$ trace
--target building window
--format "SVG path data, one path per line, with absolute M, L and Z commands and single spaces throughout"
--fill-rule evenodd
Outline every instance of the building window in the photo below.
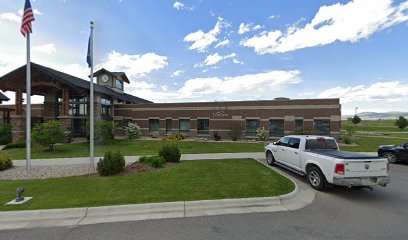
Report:
M 200 135 L 209 135 L 209 119 L 197 119 L 197 134 Z
M 110 118 L 112 115 L 112 100 L 110 99 L 105 98 L 101 98 L 101 117 L 104 118 Z
M 320 135 L 330 136 L 330 120 L 328 119 L 321 119 L 317 120 L 314 120 L 314 126 L 315 134 Z
M 131 122 L 132 124 L 132 119 L 123 119 L 122 123 L 123 121 L 123 126 L 124 130 Z
M 149 119 L 149 133 L 152 134 L 159 134 L 159 119 Z
M 171 135 L 172 133 L 172 119 L 166 119 L 166 135 Z
M 74 116 L 86 116 L 87 114 L 87 98 L 85 97 L 70 97 L 69 102 L 69 115 Z M 63 100 L 64 99 L 60 98 L 58 100 L 58 108 L 59 108 L 58 112 L 61 113 L 63 112 L 62 108 L 63 104 Z
M 116 83 L 116 88 L 123 90 L 123 82 L 117 79 L 116 78 L 115 85 Z
M 179 119 L 179 132 L 184 135 L 187 136 L 191 135 L 190 134 L 190 120 L 188 119 Z
M 248 136 L 253 137 L 251 136 L 256 136 L 256 132 L 260 127 L 260 120 L 258 119 L 247 119 L 246 122 L 246 128 L 245 135 Z
M 272 119 L 270 120 L 269 121 L 269 136 L 274 137 L 280 137 L 284 136 L 284 119 Z
M 295 119 L 295 134 L 297 134 L 302 135 L 303 133 L 303 119 Z

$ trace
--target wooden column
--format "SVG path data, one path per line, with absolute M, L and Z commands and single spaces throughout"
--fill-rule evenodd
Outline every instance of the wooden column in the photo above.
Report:
M 65 116 L 69 115 L 69 93 L 68 89 L 62 89 L 62 96 L 63 102 L 62 107 L 63 105 L 62 109 L 62 113 L 61 115 Z
M 16 94 L 15 101 L 15 108 L 16 114 L 14 115 L 22 115 L 22 91 L 21 89 L 17 89 L 15 93 Z

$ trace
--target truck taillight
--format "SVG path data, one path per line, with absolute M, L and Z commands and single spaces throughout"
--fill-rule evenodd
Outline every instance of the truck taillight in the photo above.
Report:
M 343 175 L 344 173 L 344 164 L 336 164 L 335 167 L 335 172 L 336 174 L 340 174 Z

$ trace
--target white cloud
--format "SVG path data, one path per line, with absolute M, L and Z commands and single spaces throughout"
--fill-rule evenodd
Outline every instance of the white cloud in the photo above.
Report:
M 172 78 L 177 77 L 184 73 L 184 71 L 182 70 L 178 70 L 174 71 L 171 75 Z
M 37 46 L 35 46 L 34 45 L 33 50 L 41 53 L 49 54 L 56 53 L 57 51 L 55 47 L 55 44 L 51 43 L 52 44 L 45 44 Z
M 113 51 L 109 53 L 107 61 L 101 64 L 101 66 L 112 71 L 122 71 L 126 73 L 129 77 L 133 77 L 137 78 L 145 76 L 150 73 L 168 66 L 167 57 L 165 56 L 161 56 L 155 53 L 148 53 L 140 55 L 136 55 L 124 54 Z
M 220 17 L 218 17 L 218 21 L 213 29 L 206 33 L 205 33 L 201 30 L 191 33 L 185 36 L 183 41 L 186 42 L 192 42 L 192 45 L 188 47 L 191 50 L 196 50 L 200 52 L 205 52 L 208 48 L 210 46 L 214 43 L 218 41 L 217 37 L 220 33 L 223 28 L 227 28 L 231 25 L 230 24 Z
M 273 98 L 273 93 L 279 94 L 279 91 L 289 86 L 302 82 L 299 71 L 294 70 L 292 71 L 274 71 L 230 77 L 219 78 L 221 77 L 197 78 L 187 80 L 178 90 L 170 91 L 162 86 L 158 89 L 148 89 L 144 88 L 138 89 L 134 89 L 130 94 L 156 102 L 187 102 L 191 101 L 238 100 L 250 100 L 269 99 Z M 178 86 L 177 82 L 172 85 Z
M 156 85 L 152 83 L 149 83 L 145 81 L 131 81 L 129 85 L 128 85 L 125 87 L 131 91 L 138 90 L 145 90 L 152 89 L 156 88 Z
M 237 64 L 241 64 L 241 62 L 237 60 L 237 55 L 236 53 L 232 53 L 228 55 L 223 56 L 218 53 L 213 53 L 215 54 L 208 55 L 205 60 L 201 63 L 193 65 L 195 66 L 193 67 L 199 67 L 210 66 L 218 64 L 220 61 L 228 59 L 232 59 L 233 62 Z M 205 70 L 208 71 L 208 70 L 209 69 Z
M 382 103 L 385 102 L 408 102 L 408 82 L 392 81 L 387 82 L 378 82 L 367 86 L 365 85 L 360 85 L 349 87 L 340 87 L 340 86 L 325 90 L 318 95 L 319 98 L 340 98 L 341 103 L 362 102 L 371 102 L 378 101 Z
M 280 17 L 280 15 L 272 15 L 267 18 L 272 20 L 275 19 L 276 19 Z
M 299 97 L 309 96 L 313 96 L 314 94 L 314 92 L 303 92 L 299 94 Z
M 263 28 L 263 26 L 259 25 L 259 24 L 255 26 L 254 25 L 253 27 L 254 23 L 241 23 L 239 26 L 238 33 L 241 35 L 247 32 L 254 31 L 258 30 Z
M 244 65 L 243 64 L 245 63 L 242 61 L 237 60 L 239 59 L 234 58 L 232 59 L 233 63 L 238 64 Z
M 174 8 L 178 10 L 194 11 L 194 8 L 196 7 L 192 6 L 186 6 L 184 3 L 177 1 L 173 3 L 173 8 Z
M 169 91 L 168 90 L 168 86 L 167 85 L 164 85 L 160 86 L 161 90 L 165 92 Z
M 34 17 L 36 16 L 34 15 L 42 15 L 44 14 L 37 9 L 33 9 Z M 18 12 L 21 16 L 23 13 L 23 9 L 19 9 Z
M 11 13 L 7 12 L 9 13 L 1 13 L 0 16 L 0 20 L 4 20 L 14 22 L 20 23 L 21 21 L 21 17 L 15 14 L 16 13 Z
M 220 47 L 226 46 L 231 43 L 230 42 L 228 39 L 226 39 L 216 44 L 214 48 L 222 48 Z
M 320 8 L 310 23 L 307 23 L 303 28 L 299 28 L 296 24 L 288 27 L 285 33 L 279 30 L 274 30 L 256 35 L 251 38 L 242 40 L 240 44 L 243 46 L 254 48 L 255 52 L 259 54 L 267 54 L 288 52 L 303 48 L 312 47 L 330 44 L 336 41 L 347 42 L 354 42 L 367 37 L 376 32 L 408 20 L 408 16 L 404 12 L 408 7 L 408 2 L 404 2 L 394 7 L 391 0 L 354 0 L 344 4 L 337 3 L 333 5 L 320 7 Z
M 262 73 L 220 78 L 219 77 L 205 78 L 197 78 L 186 81 L 183 87 L 178 92 L 181 98 L 186 99 L 194 98 L 199 99 L 204 99 L 208 100 L 213 99 L 219 99 L 219 96 L 223 96 L 232 99 L 253 99 L 256 92 L 257 97 L 270 99 L 270 93 L 278 91 L 289 85 L 300 83 L 302 80 L 297 76 L 301 73 L 296 70 L 291 71 L 273 71 Z

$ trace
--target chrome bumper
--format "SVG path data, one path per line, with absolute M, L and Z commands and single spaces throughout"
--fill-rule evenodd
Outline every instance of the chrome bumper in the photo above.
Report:
M 386 176 L 382 176 L 384 177 L 368 177 L 348 178 L 333 178 L 333 184 L 336 185 L 351 187 L 354 186 L 371 186 L 376 185 L 385 186 L 390 183 L 390 178 Z

